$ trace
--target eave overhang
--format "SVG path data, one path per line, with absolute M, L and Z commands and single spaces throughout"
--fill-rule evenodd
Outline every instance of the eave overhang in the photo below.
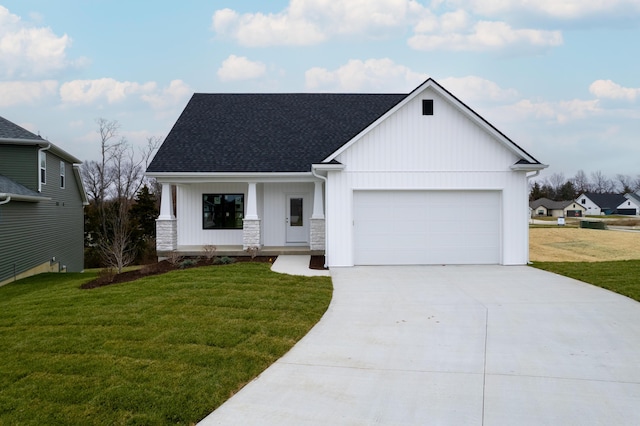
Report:
M 252 182 L 259 183 L 282 182 L 311 182 L 319 180 L 310 172 L 148 172 L 144 174 L 148 177 L 154 178 L 160 183 L 186 184 L 195 183 L 234 182 Z

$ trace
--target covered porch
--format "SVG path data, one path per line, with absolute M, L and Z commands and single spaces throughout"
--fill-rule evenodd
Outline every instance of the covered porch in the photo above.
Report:
M 286 254 L 321 255 L 325 254 L 326 231 L 324 209 L 324 182 L 310 174 L 293 176 L 255 176 L 249 181 L 227 176 L 208 179 L 158 179 L 162 186 L 160 215 L 156 221 L 156 248 L 158 257 L 163 258 L 173 253 L 183 256 L 203 256 L 213 249 L 216 256 L 274 256 Z M 232 200 L 231 211 L 226 206 L 222 217 L 216 204 L 230 204 L 227 199 Z

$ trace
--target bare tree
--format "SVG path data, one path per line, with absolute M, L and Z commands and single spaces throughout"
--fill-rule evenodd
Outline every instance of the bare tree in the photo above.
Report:
M 124 137 L 114 142 L 118 134 L 119 124 L 115 121 L 100 119 L 96 120 L 101 146 L 101 161 L 88 161 L 83 168 L 83 179 L 94 204 L 99 224 L 99 235 L 93 237 L 101 259 L 106 266 L 114 268 L 119 272 L 135 259 L 134 245 L 131 240 L 132 226 L 129 216 L 129 212 L 137 193 L 145 182 L 144 171 L 160 142 L 160 138 L 154 137 L 147 138 L 147 146 L 137 155 Z
M 614 192 L 615 188 L 615 184 L 600 171 L 596 171 L 591 173 L 592 185 L 592 191 L 599 194 L 608 193 Z
M 572 180 L 573 185 L 575 190 L 579 195 L 584 193 L 591 192 L 591 186 L 587 176 L 583 170 L 578 170 Z
M 634 184 L 634 183 L 633 179 L 628 175 L 618 174 L 616 176 L 617 184 L 617 188 L 621 194 L 634 192 L 633 188 Z

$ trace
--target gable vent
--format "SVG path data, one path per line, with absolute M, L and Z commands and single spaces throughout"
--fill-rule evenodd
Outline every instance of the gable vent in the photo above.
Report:
M 433 115 L 433 99 L 425 99 L 423 100 L 422 101 L 422 115 Z

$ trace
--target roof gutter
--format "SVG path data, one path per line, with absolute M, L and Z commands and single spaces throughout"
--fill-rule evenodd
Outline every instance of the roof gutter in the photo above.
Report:
M 52 199 L 49 197 L 34 196 L 26 195 L 15 194 L 5 193 L 0 193 L 0 199 L 4 197 L 4 200 L 0 201 L 0 205 L 5 204 L 11 201 L 37 202 L 44 201 L 49 201 Z

